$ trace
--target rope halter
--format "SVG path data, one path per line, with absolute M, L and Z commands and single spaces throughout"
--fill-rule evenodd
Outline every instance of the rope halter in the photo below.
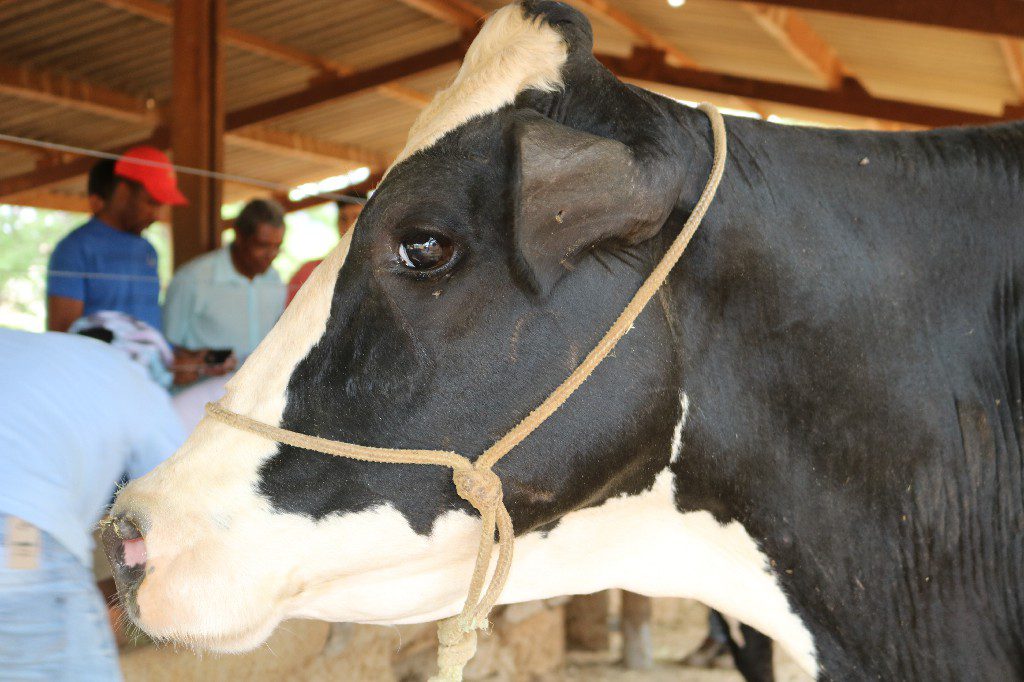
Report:
M 477 630 L 489 628 L 487 617 L 505 585 L 512 562 L 514 532 L 512 522 L 504 503 L 501 479 L 491 470 L 494 464 L 541 425 L 578 389 L 629 330 L 646 305 L 665 281 L 687 246 L 713 200 L 724 170 L 726 155 L 726 131 L 722 116 L 712 104 L 702 103 L 698 108 L 710 118 L 714 142 L 713 161 L 711 173 L 698 201 L 683 227 L 655 268 L 608 331 L 574 371 L 536 408 L 474 461 L 452 451 L 396 449 L 356 445 L 307 435 L 273 426 L 233 412 L 216 403 L 206 404 L 207 415 L 235 428 L 293 447 L 369 462 L 444 466 L 451 468 L 456 492 L 480 513 L 482 525 L 479 547 L 466 601 L 461 613 L 439 623 L 438 675 L 431 682 L 461 682 L 464 667 L 476 652 Z M 495 529 L 498 533 L 498 553 L 496 566 L 485 591 L 493 550 Z

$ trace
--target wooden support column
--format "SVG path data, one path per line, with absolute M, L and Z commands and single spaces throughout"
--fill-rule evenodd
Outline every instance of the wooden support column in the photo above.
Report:
M 224 56 L 220 36 L 226 24 L 226 0 L 175 0 L 173 9 L 172 70 L 172 95 L 169 113 L 173 159 L 176 164 L 216 171 L 223 169 L 225 115 L 223 91 Z M 190 174 L 178 173 L 178 184 L 190 205 L 172 209 L 172 223 L 174 262 L 176 267 L 196 256 L 216 248 L 219 244 L 221 220 L 222 181 Z

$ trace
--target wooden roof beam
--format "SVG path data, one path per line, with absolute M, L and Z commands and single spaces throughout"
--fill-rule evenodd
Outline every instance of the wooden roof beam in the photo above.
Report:
M 481 22 L 488 12 L 468 0 L 399 0 L 401 3 L 439 20 L 456 26 L 465 31 L 474 31 L 478 29 Z
M 459 41 L 343 77 L 328 79 L 312 84 L 305 90 L 228 113 L 225 132 L 231 132 L 289 114 L 304 108 L 321 105 L 332 100 L 378 87 L 460 59 L 465 51 L 466 43 Z M 66 163 L 15 176 L 0 179 L 0 199 L 9 195 L 59 183 L 87 173 L 93 163 L 92 158 L 82 157 Z M 166 149 L 169 141 L 169 129 L 162 124 L 156 128 L 151 136 L 109 151 L 113 153 L 122 153 L 136 144 L 147 144 Z
M 285 196 L 275 196 L 287 213 L 307 209 L 319 205 L 336 201 L 336 199 L 319 195 L 315 195 L 294 201 Z M 359 197 L 364 197 L 380 183 L 383 178 L 383 169 L 378 169 L 362 182 L 337 191 L 332 194 L 338 194 Z
M 36 71 L 22 67 L 11 67 L 0 64 L 0 92 L 21 98 L 63 106 L 137 124 L 156 123 L 165 108 L 152 106 L 150 101 L 107 88 L 44 71 Z M 374 168 L 386 166 L 387 161 L 384 155 L 368 150 L 327 140 L 253 126 L 243 131 L 228 134 L 228 139 L 240 145 L 282 155 L 312 160 L 319 163 L 334 163 L 345 161 Z M 46 165 L 55 165 L 61 161 L 60 156 L 32 146 L 9 144 L 43 157 Z M 398 85 L 404 96 L 411 99 L 417 91 Z
M 698 64 L 685 52 L 656 32 L 648 28 L 638 21 L 606 0 L 577 0 L 577 4 L 587 7 L 594 13 L 608 21 L 619 26 L 645 45 L 663 52 L 680 66 L 692 68 L 699 68 Z
M 848 74 L 835 51 L 797 12 L 788 8 L 774 7 L 748 3 L 743 7 L 759 26 L 764 30 L 798 62 L 805 68 L 820 78 L 829 90 L 839 87 L 844 76 Z
M 303 51 L 232 27 L 226 27 L 221 34 L 224 43 L 252 53 L 279 60 L 310 67 L 317 70 L 334 71 L 330 60 Z M 96 0 L 108 7 L 151 20 L 169 26 L 173 24 L 173 15 L 172 6 L 168 4 L 161 4 L 152 0 Z
M 1016 104 L 1024 103 L 1024 51 L 1019 40 L 1006 37 L 1000 37 L 998 41 L 1007 69 L 1008 75 L 1016 93 Z
M 396 83 L 384 85 L 377 88 L 377 92 L 394 100 L 403 102 L 415 108 L 423 109 L 431 100 L 432 96 L 419 90 Z
M 283 155 L 329 165 L 335 165 L 341 162 L 346 162 L 354 167 L 365 166 L 375 169 L 386 167 L 390 161 L 387 155 L 352 145 L 298 133 L 259 126 L 252 126 L 227 134 L 228 141 L 239 146 L 269 153 Z
M 1021 0 L 786 0 L 757 0 L 758 4 L 828 12 L 849 15 L 892 20 L 1000 35 L 1024 37 L 1024 13 Z M 749 2 L 749 0 L 725 0 L 731 2 Z
M 224 43 L 245 51 L 279 61 L 306 67 L 323 74 L 346 76 L 357 71 L 354 67 L 330 58 L 317 55 L 229 26 L 222 31 L 222 38 Z M 171 6 L 158 3 L 151 0 L 96 0 L 107 6 L 169 26 L 173 23 Z M 422 108 L 423 104 L 416 104 L 416 99 L 407 92 L 388 86 L 383 86 L 379 89 L 381 94 L 394 100 Z
M 37 190 L 66 181 L 78 176 L 87 174 L 97 160 L 91 157 L 81 156 L 64 163 L 43 166 L 32 172 L 0 179 L 0 201 L 10 195 Z M 149 145 L 161 148 L 168 148 L 170 140 L 169 129 L 162 125 L 157 127 L 149 137 L 105 151 L 115 154 L 122 154 L 132 147 L 138 145 Z
M 345 76 L 322 80 L 311 84 L 306 89 L 257 104 L 229 113 L 227 123 L 228 129 L 233 130 L 257 123 L 261 123 L 305 109 L 319 106 L 339 98 L 378 87 L 461 59 L 467 47 L 463 41 L 457 41 L 397 60 Z
M 87 213 L 91 211 L 87 197 L 71 195 L 43 190 L 12 195 L 4 198 L 4 203 L 8 204 L 54 210 Z
M 27 155 L 37 159 L 37 163 L 45 165 L 61 155 L 47 149 L 25 143 L 18 142 L 4 139 L 0 141 L 0 149 L 7 150 Z
M 153 124 L 159 119 L 158 111 L 150 99 L 134 96 L 57 73 L 20 66 L 0 64 L 0 93 L 34 101 L 63 106 L 131 123 L 142 124 Z
M 654 82 L 661 84 L 741 97 L 745 100 L 770 102 L 855 116 L 892 121 L 927 127 L 988 124 L 1024 118 L 1024 107 L 1006 107 L 1001 117 L 910 103 L 877 97 L 870 94 L 854 79 L 845 77 L 837 90 L 822 90 L 815 88 L 733 76 L 670 65 L 664 58 L 648 48 L 635 48 L 633 56 L 626 58 L 598 53 L 597 58 L 619 77 Z

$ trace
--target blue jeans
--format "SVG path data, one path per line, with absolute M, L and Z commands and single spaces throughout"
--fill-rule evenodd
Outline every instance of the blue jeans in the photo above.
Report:
M 7 517 L 0 513 L 0 680 L 90 681 L 105 682 L 121 680 L 116 648 L 103 599 L 95 584 L 92 573 L 62 546 L 47 534 L 42 532 L 42 550 L 38 569 L 27 570 L 8 568 L 6 547 Z

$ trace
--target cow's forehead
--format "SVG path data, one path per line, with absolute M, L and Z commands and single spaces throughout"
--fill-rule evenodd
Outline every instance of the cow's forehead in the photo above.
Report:
M 468 50 L 461 67 L 451 86 L 438 92 L 413 124 L 406 145 L 396 158 L 392 168 L 416 152 L 429 147 L 446 134 L 474 118 L 485 115 L 513 102 L 519 93 L 525 90 L 555 91 L 562 87 L 562 69 L 567 59 L 568 49 L 561 35 L 540 16 L 534 16 L 521 5 L 515 4 L 498 10 L 489 18 Z
M 555 91 L 562 87 L 562 70 L 568 56 L 568 48 L 562 36 L 542 17 L 519 3 L 500 9 L 490 16 L 467 52 L 462 65 L 451 86 L 437 94 L 414 123 L 406 145 L 389 171 L 413 154 L 432 146 L 446 134 L 474 119 L 484 116 L 512 103 L 523 90 Z M 336 279 L 347 254 L 349 241 L 345 240 L 316 270 L 278 323 L 228 385 L 228 391 L 223 401 L 228 408 L 270 423 L 280 423 L 284 411 L 288 383 L 295 368 L 325 333 Z

